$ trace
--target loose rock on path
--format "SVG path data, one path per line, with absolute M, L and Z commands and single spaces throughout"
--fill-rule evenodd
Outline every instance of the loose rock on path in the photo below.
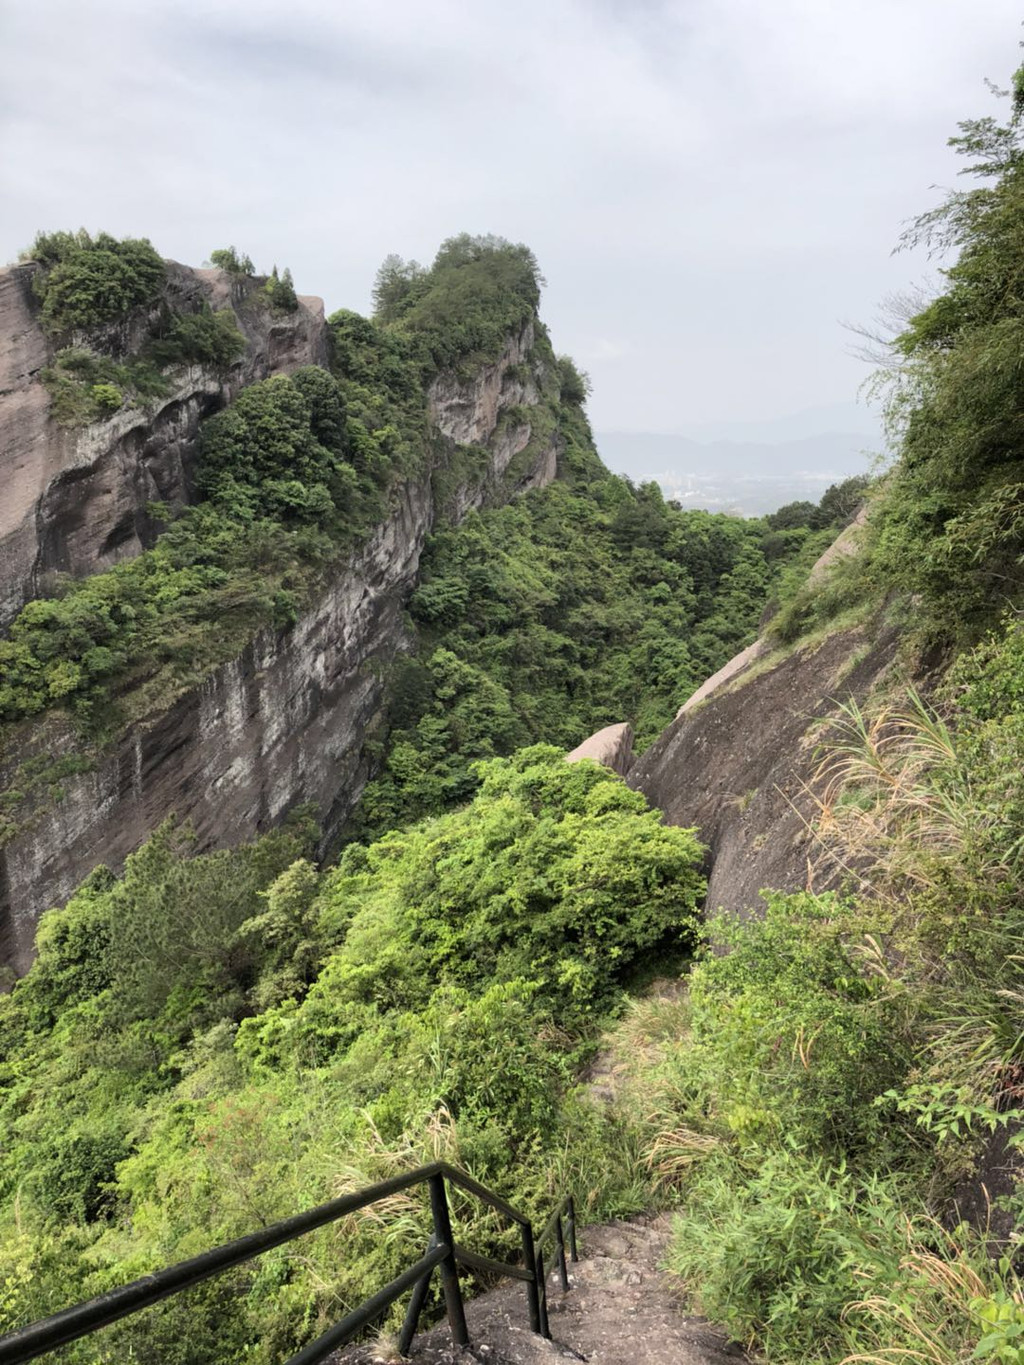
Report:
M 584 1361 L 594 1365 L 743 1365 L 745 1355 L 704 1319 L 689 1314 L 676 1286 L 660 1269 L 669 1239 L 669 1218 L 665 1214 L 652 1220 L 618 1221 L 581 1230 L 580 1262 L 570 1266 L 571 1292 L 562 1295 L 557 1275 L 549 1277 L 548 1304 L 552 1341 L 544 1340 L 530 1331 L 525 1292 L 521 1284 L 505 1284 L 465 1304 L 471 1345 L 461 1350 L 454 1348 L 446 1324 L 416 1337 L 410 1358 L 419 1365 L 540 1365 L 544 1362 Z M 334 1365 L 373 1365 L 398 1359 L 377 1348 L 349 1348 L 335 1357 Z

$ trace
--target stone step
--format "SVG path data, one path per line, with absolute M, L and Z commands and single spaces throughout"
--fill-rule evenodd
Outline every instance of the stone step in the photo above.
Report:
M 545 1340 L 530 1331 L 524 1286 L 507 1282 L 465 1304 L 471 1345 L 461 1350 L 453 1347 L 447 1325 L 438 1326 L 416 1338 L 410 1358 L 419 1365 L 543 1365 L 547 1362 L 585 1361 L 595 1365 L 743 1365 L 745 1354 L 705 1320 L 689 1314 L 676 1286 L 660 1269 L 669 1240 L 669 1220 L 664 1218 L 617 1221 L 583 1230 L 580 1240 L 581 1260 L 570 1268 L 571 1291 L 563 1296 L 557 1274 L 548 1279 L 548 1302 L 552 1341 Z M 382 1365 L 398 1358 L 376 1347 L 357 1347 L 338 1354 L 332 1365 Z

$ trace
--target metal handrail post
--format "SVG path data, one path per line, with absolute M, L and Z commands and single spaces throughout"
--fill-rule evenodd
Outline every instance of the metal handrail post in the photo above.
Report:
M 446 1245 L 451 1249 L 440 1265 L 442 1282 L 449 1324 L 455 1344 L 459 1346 L 469 1345 L 469 1339 L 454 1250 L 454 1243 L 443 1173 L 429 1176 L 429 1186 L 434 1235 L 439 1245 Z
M 567 1201 L 567 1226 L 569 1237 L 570 1260 L 574 1263 L 579 1261 L 576 1238 L 576 1222 L 574 1198 L 570 1195 Z
M 566 1262 L 565 1245 L 562 1220 L 559 1216 L 556 1222 L 556 1242 L 557 1260 L 561 1286 L 563 1293 L 568 1293 L 570 1288 L 569 1280 Z
M 529 1222 L 521 1225 L 523 1263 L 525 1267 L 533 1272 L 532 1278 L 526 1285 L 531 1331 L 538 1334 L 541 1332 L 540 1300 L 537 1279 L 536 1258 L 532 1226 Z
M 538 1250 L 536 1257 L 536 1270 L 539 1302 L 540 1320 L 540 1334 L 547 1339 L 551 1339 L 551 1335 L 547 1307 L 546 1276 L 542 1251 Z
M 433 1271 L 433 1267 L 416 1284 L 412 1293 L 398 1341 L 399 1354 L 404 1357 L 408 1355 L 423 1308 Z M 428 1242 L 428 1253 L 437 1245 L 433 1233 Z

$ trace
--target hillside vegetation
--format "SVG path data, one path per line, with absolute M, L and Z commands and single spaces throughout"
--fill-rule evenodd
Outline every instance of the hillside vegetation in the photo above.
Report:
M 572 1079 L 633 964 L 648 950 L 692 946 L 702 885 L 699 846 L 689 831 L 666 828 L 641 798 L 596 765 L 567 766 L 559 749 L 539 747 L 483 765 L 479 794 L 467 808 L 365 846 L 349 845 L 337 868 L 318 873 L 304 856 L 303 829 L 292 827 L 241 850 L 189 858 L 188 835 L 169 824 L 129 861 L 122 879 L 95 872 L 66 908 L 43 918 L 38 963 L 0 1007 L 0 1141 L 5 1149 L 0 1277 L 4 1322 L 23 1321 L 409 1165 L 444 1156 L 541 1213 L 559 1175 L 596 1190 L 609 1185 L 610 1158 L 596 1120 L 571 1099 Z M 263 1259 L 255 1278 L 243 1271 L 68 1352 L 66 1359 L 177 1362 L 279 1359 L 421 1253 L 430 1213 L 413 1198 L 402 1198 L 382 1230 L 372 1210 Z M 497 1224 L 469 1202 L 457 1210 L 479 1250 L 513 1252 Z

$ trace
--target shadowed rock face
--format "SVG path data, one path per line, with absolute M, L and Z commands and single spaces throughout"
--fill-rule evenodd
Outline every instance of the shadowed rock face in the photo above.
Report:
M 762 887 L 794 892 L 809 886 L 820 891 L 830 884 L 830 872 L 817 866 L 816 850 L 809 826 L 814 815 L 815 753 L 840 702 L 864 699 L 891 666 L 898 639 L 896 631 L 884 629 L 877 637 L 859 629 L 835 633 L 815 648 L 800 649 L 764 671 L 744 679 L 741 669 L 730 686 L 721 686 L 701 704 L 683 712 L 629 770 L 626 782 L 664 812 L 669 824 L 696 828 L 708 849 L 708 909 L 744 915 L 758 910 Z
M 32 292 L 33 263 L 0 269 L 0 543 L 0 627 L 9 623 L 28 599 L 46 592 L 55 572 L 83 576 L 138 553 L 152 543 L 159 529 L 147 515 L 145 505 L 158 499 L 178 506 L 188 501 L 200 420 L 226 403 L 245 385 L 275 373 L 288 373 L 306 364 L 327 362 L 327 331 L 322 300 L 304 297 L 296 313 L 277 315 L 268 308 L 258 282 L 233 279 L 220 270 L 196 270 L 168 261 L 164 302 L 180 311 L 231 307 L 247 343 L 245 354 L 224 374 L 202 366 L 183 366 L 169 372 L 170 393 L 141 407 L 125 409 L 83 428 L 62 428 L 50 418 L 48 393 L 40 378 L 55 349 L 38 324 L 38 303 Z M 101 349 L 128 355 L 138 350 L 154 315 L 142 311 L 88 340 Z
M 401 488 L 388 518 L 290 630 L 261 632 L 243 653 L 165 711 L 134 726 L 100 758 L 94 770 L 62 779 L 63 797 L 55 805 L 40 807 L 21 833 L 0 850 L 0 960 L 23 974 L 32 961 L 35 926 L 41 911 L 64 900 L 97 863 L 116 868 L 171 811 L 194 824 L 200 849 L 233 845 L 273 826 L 297 803 L 314 802 L 328 847 L 354 806 L 369 775 L 362 739 L 380 717 L 387 665 L 406 644 L 402 611 L 415 582 L 423 545 L 437 518 L 430 474 Z M 557 440 L 540 449 L 515 488 L 504 478 L 510 459 L 505 409 L 530 403 L 522 381 L 506 371 L 520 364 L 530 345 L 515 337 L 494 365 L 431 396 L 431 417 L 443 436 L 464 435 L 448 402 L 456 402 L 463 421 L 477 404 L 484 416 L 472 425 L 474 443 L 488 450 L 491 461 L 486 476 L 456 491 L 455 506 L 461 511 L 551 480 L 557 461 Z M 23 728 L 0 760 L 0 788 L 9 786 L 18 764 L 40 754 L 54 759 L 73 751 L 74 737 L 52 722 Z M 529 424 L 526 435 L 512 438 L 518 454 L 529 440 Z

